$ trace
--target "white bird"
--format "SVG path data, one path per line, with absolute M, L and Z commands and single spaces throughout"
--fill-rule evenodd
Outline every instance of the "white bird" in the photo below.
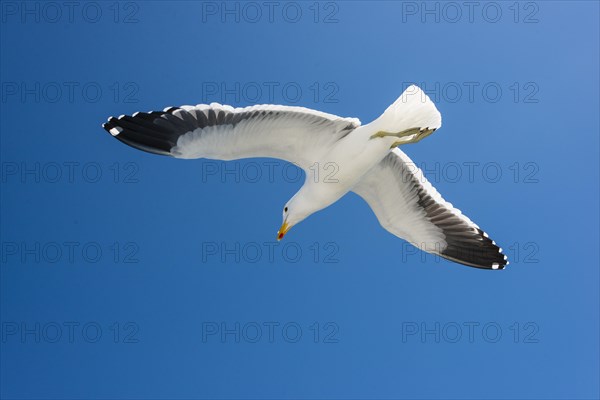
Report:
M 102 127 L 121 142 L 135 148 L 152 153 L 186 159 L 202 158 L 228 160 L 258 157 L 280 158 L 300 166 L 306 173 L 304 185 L 283 207 L 283 221 L 277 237 L 279 241 L 294 226 L 312 214 L 329 206 L 352 190 L 368 203 L 385 229 L 422 250 L 465 265 L 486 269 L 503 269 L 508 262 L 501 249 L 476 225 L 451 204 L 445 201 L 414 164 L 397 146 L 420 141 L 441 127 L 441 115 L 427 95 L 413 84 L 378 118 L 364 127 L 357 118 L 345 118 L 301 107 L 262 105 L 240 108 L 217 104 L 175 107 L 169 107 L 164 110 L 110 118 Z

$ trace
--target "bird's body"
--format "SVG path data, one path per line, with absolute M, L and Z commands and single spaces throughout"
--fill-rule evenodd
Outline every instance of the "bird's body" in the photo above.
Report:
M 182 158 L 208 158 L 226 160 L 254 157 L 268 157 L 279 158 L 295 163 L 307 173 L 304 185 L 286 204 L 283 211 L 283 222 L 278 239 L 282 238 L 290 228 L 312 214 L 334 203 L 350 191 L 357 193 L 371 206 L 382 226 L 395 235 L 405 239 L 421 249 L 467 265 L 488 269 L 502 269 L 508 262 L 499 247 L 482 231 L 449 203 L 445 202 L 424 177 L 422 173 L 397 146 L 418 141 L 432 133 L 441 126 L 441 116 L 429 98 L 417 87 L 411 86 L 378 119 L 362 127 L 358 119 L 341 117 L 299 107 L 264 105 L 237 109 L 217 104 L 168 108 L 161 112 L 136 113 L 129 117 L 110 118 L 104 127 L 111 135 L 129 145 L 148 152 Z
M 390 151 L 390 146 L 393 141 L 388 138 L 381 140 L 370 140 L 372 130 L 367 126 L 360 126 L 341 139 L 331 151 L 324 151 L 315 158 L 315 162 L 309 167 L 304 185 L 300 190 L 317 201 L 314 207 L 320 207 L 314 211 L 325 208 L 334 203 L 350 191 L 362 177 L 366 173 L 374 166 L 378 164 Z

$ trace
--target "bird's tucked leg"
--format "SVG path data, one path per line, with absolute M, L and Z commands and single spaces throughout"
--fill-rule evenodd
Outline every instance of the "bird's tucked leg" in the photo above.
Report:
M 415 143 L 421 140 L 435 132 L 436 128 L 411 128 L 397 133 L 390 132 L 380 131 L 371 136 L 371 139 L 387 137 L 396 137 L 403 140 L 395 141 L 390 148 L 393 148 L 399 145 L 404 144 Z

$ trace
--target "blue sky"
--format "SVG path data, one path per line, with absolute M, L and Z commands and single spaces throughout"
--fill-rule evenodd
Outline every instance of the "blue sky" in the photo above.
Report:
M 1 397 L 15 398 L 599 398 L 599 273 L 598 269 L 599 123 L 599 6 L 597 2 L 477 2 L 471 9 L 462 2 L 276 2 L 272 3 L 170 2 L 82 2 L 77 4 L 3 1 L 1 5 L 1 295 Z M 212 101 L 240 106 L 261 103 L 300 105 L 368 122 L 377 117 L 411 82 L 420 85 L 435 102 L 443 117 L 443 128 L 423 142 L 404 148 L 445 198 L 459 208 L 505 249 L 511 263 L 503 272 L 481 271 L 424 255 L 382 229 L 366 204 L 353 193 L 294 228 L 280 245 L 274 243 L 283 205 L 303 183 L 298 170 L 282 162 L 260 159 L 226 163 L 207 160 L 182 161 L 138 152 L 112 139 L 99 127 L 109 116 Z

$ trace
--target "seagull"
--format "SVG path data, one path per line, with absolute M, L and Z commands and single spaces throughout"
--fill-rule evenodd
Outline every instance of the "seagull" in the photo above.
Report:
M 295 164 L 305 171 L 305 181 L 302 187 L 283 207 L 282 223 L 276 238 L 281 241 L 291 228 L 316 212 L 329 206 L 352 190 L 368 203 L 384 229 L 424 251 L 467 266 L 491 270 L 502 270 L 509 262 L 500 247 L 481 229 L 441 196 L 399 146 L 418 142 L 441 128 L 441 115 L 429 97 L 418 86 L 412 85 L 379 117 L 367 125 L 362 125 L 358 118 L 346 118 L 302 107 L 277 105 L 256 105 L 239 109 L 217 103 L 166 108 L 162 111 L 137 112 L 130 116 L 110 117 L 103 127 L 110 135 L 129 146 L 151 153 L 185 159 L 203 158 L 221 160 L 232 160 L 256 157 L 278 158 Z

